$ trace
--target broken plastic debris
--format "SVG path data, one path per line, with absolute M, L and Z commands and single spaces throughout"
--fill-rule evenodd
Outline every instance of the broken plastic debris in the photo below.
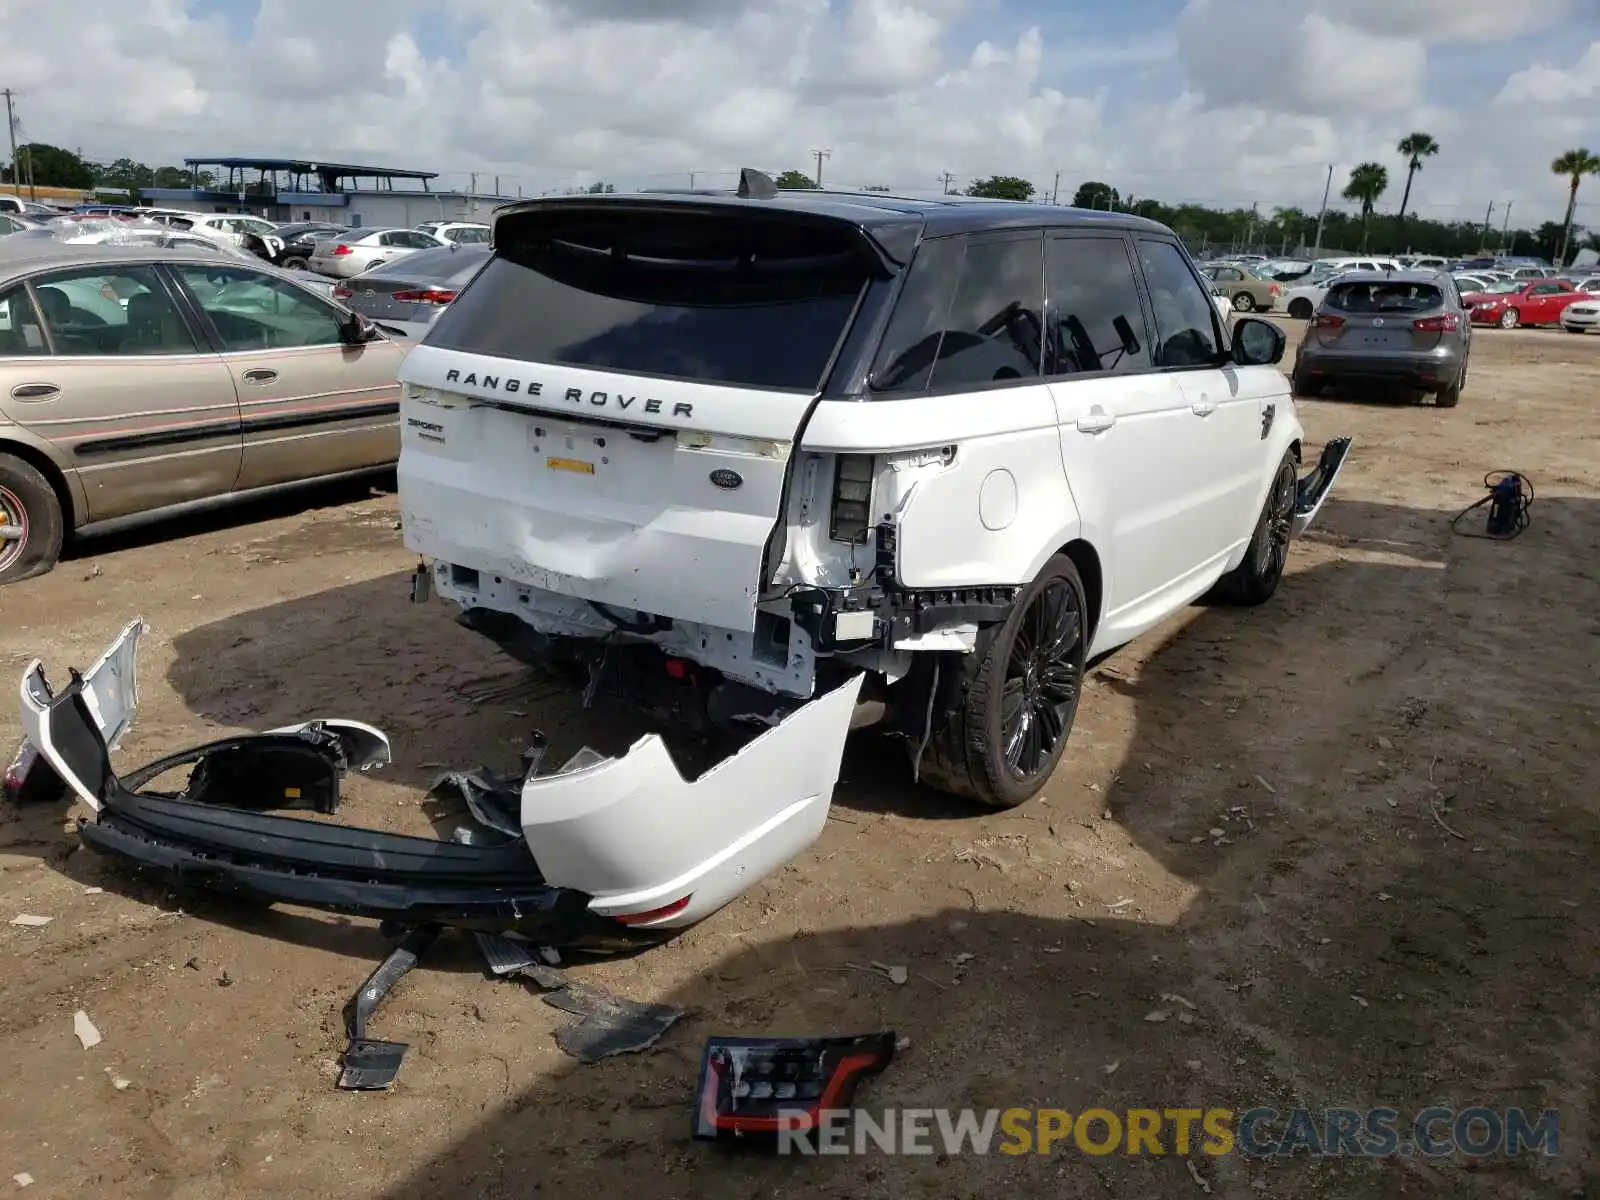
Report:
M 52 917 L 23 913 L 13 918 L 9 924 L 15 926 L 36 928 L 48 925 L 53 919 Z
M 18 1172 L 12 1176 L 15 1183 L 20 1187 L 25 1188 L 32 1185 L 34 1181 L 33 1177 L 28 1172 Z
M 973 960 L 976 956 L 969 952 L 960 952 L 953 957 L 951 961 L 953 966 L 960 967 Z
M 79 1010 L 74 1013 L 74 1031 L 84 1049 L 89 1049 L 101 1043 L 103 1037 L 90 1019 L 85 1011 Z
M 907 968 L 900 965 L 891 965 L 873 961 L 870 965 L 880 971 L 893 983 L 897 985 L 904 985 L 909 979 Z
M 1161 1010 L 1157 1009 L 1145 1015 L 1144 1020 L 1151 1023 L 1158 1023 L 1168 1021 L 1172 1015 L 1169 1010 Z
M 96 886 L 84 889 L 84 895 L 95 895 L 102 894 L 105 890 L 101 887 Z
M 1194 1181 L 1201 1189 L 1205 1194 L 1210 1194 L 1212 1189 L 1209 1183 L 1200 1173 L 1192 1160 L 1185 1159 L 1186 1165 L 1191 1176 Z
M 582 1062 L 592 1063 L 617 1054 L 641 1051 L 657 1042 L 683 1014 L 683 1010 L 674 1006 L 636 1002 L 619 996 L 599 986 L 569 981 L 564 987 L 543 995 L 544 1003 L 580 1017 L 578 1021 L 556 1032 L 557 1047 Z
M 553 990 L 566 986 L 568 980 L 564 972 L 553 967 L 551 963 L 560 961 L 553 948 L 536 946 L 525 940 L 478 931 L 473 935 L 492 972 L 498 977 L 518 977 L 530 979 L 542 989 Z
M 903 1052 L 911 1047 L 912 1041 L 909 1036 L 900 1036 L 895 1043 L 895 1048 L 897 1052 Z
M 1120 1059 L 1107 1064 L 1102 1069 L 1103 1073 L 1109 1076 L 1115 1073 L 1121 1067 Z
M 1355 994 L 1351 994 L 1350 998 L 1357 1003 L 1363 1010 L 1369 1006 L 1369 1002 L 1361 996 Z

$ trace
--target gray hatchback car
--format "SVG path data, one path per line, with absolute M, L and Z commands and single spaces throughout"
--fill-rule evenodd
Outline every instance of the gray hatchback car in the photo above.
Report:
M 1340 383 L 1392 384 L 1432 394 L 1438 407 L 1455 407 L 1465 386 L 1470 358 L 1471 320 L 1455 283 L 1449 276 L 1430 270 L 1365 272 L 1342 276 L 1330 289 L 1307 326 L 1295 360 L 1292 379 L 1296 393 L 1308 397 Z

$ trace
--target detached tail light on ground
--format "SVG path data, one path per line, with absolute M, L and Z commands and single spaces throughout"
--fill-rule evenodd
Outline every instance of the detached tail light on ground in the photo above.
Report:
M 884 1070 L 893 1059 L 896 1040 L 893 1032 L 854 1037 L 812 1038 L 757 1038 L 717 1037 L 709 1040 L 703 1053 L 692 1134 L 698 1140 L 746 1137 L 772 1137 L 786 1132 L 806 1134 L 819 1128 L 830 1110 L 848 1109 L 858 1083 Z
M 393 299 L 398 302 L 417 303 L 428 303 L 442 306 L 451 303 L 457 296 L 455 289 L 431 288 L 404 290 L 393 293 Z

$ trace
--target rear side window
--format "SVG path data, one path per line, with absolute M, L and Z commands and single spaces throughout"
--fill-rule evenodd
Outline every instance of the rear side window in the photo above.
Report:
M 883 345 L 872 385 L 875 391 L 965 390 L 1039 377 L 1043 334 L 1043 234 L 1032 234 L 937 239 L 923 244 Z
M 1046 252 L 1046 280 L 1050 306 L 1045 372 L 1049 376 L 1102 371 L 1137 371 L 1151 366 L 1143 313 L 1132 266 L 1122 237 L 1072 237 L 1049 239 Z
M 1334 284 L 1325 300 L 1326 307 L 1355 314 L 1399 312 L 1419 312 L 1441 307 L 1446 297 L 1439 287 L 1430 283 L 1406 283 L 1383 281 L 1351 281 Z
M 874 266 L 852 227 L 830 222 L 696 210 L 666 213 L 609 205 L 607 209 L 539 210 L 500 219 L 500 250 L 432 326 L 426 342 L 444 348 L 521 360 L 762 389 L 810 392 L 817 390 Z

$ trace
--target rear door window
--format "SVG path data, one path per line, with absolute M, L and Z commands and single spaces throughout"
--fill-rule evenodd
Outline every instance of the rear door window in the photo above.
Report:
M 1043 236 L 1039 231 L 1028 234 L 974 237 L 967 241 L 959 279 L 933 367 L 929 388 L 940 391 L 971 389 L 1038 377 L 1041 369 L 1043 320 Z
M 58 354 L 78 356 L 118 356 L 198 353 L 199 348 L 171 293 L 154 268 L 145 266 L 85 268 L 55 273 L 34 280 L 33 295 Z
M 1048 240 L 1046 250 L 1046 281 L 1049 305 L 1044 373 L 1050 376 L 1102 371 L 1128 372 L 1148 369 L 1151 364 L 1145 320 L 1131 260 L 1122 237 L 1056 237 Z
M 645 214 L 620 206 L 613 211 L 536 209 L 501 221 L 501 247 L 458 299 L 444 310 L 426 338 L 429 345 L 503 358 L 760 389 L 816 392 L 874 266 L 851 226 L 700 210 Z

